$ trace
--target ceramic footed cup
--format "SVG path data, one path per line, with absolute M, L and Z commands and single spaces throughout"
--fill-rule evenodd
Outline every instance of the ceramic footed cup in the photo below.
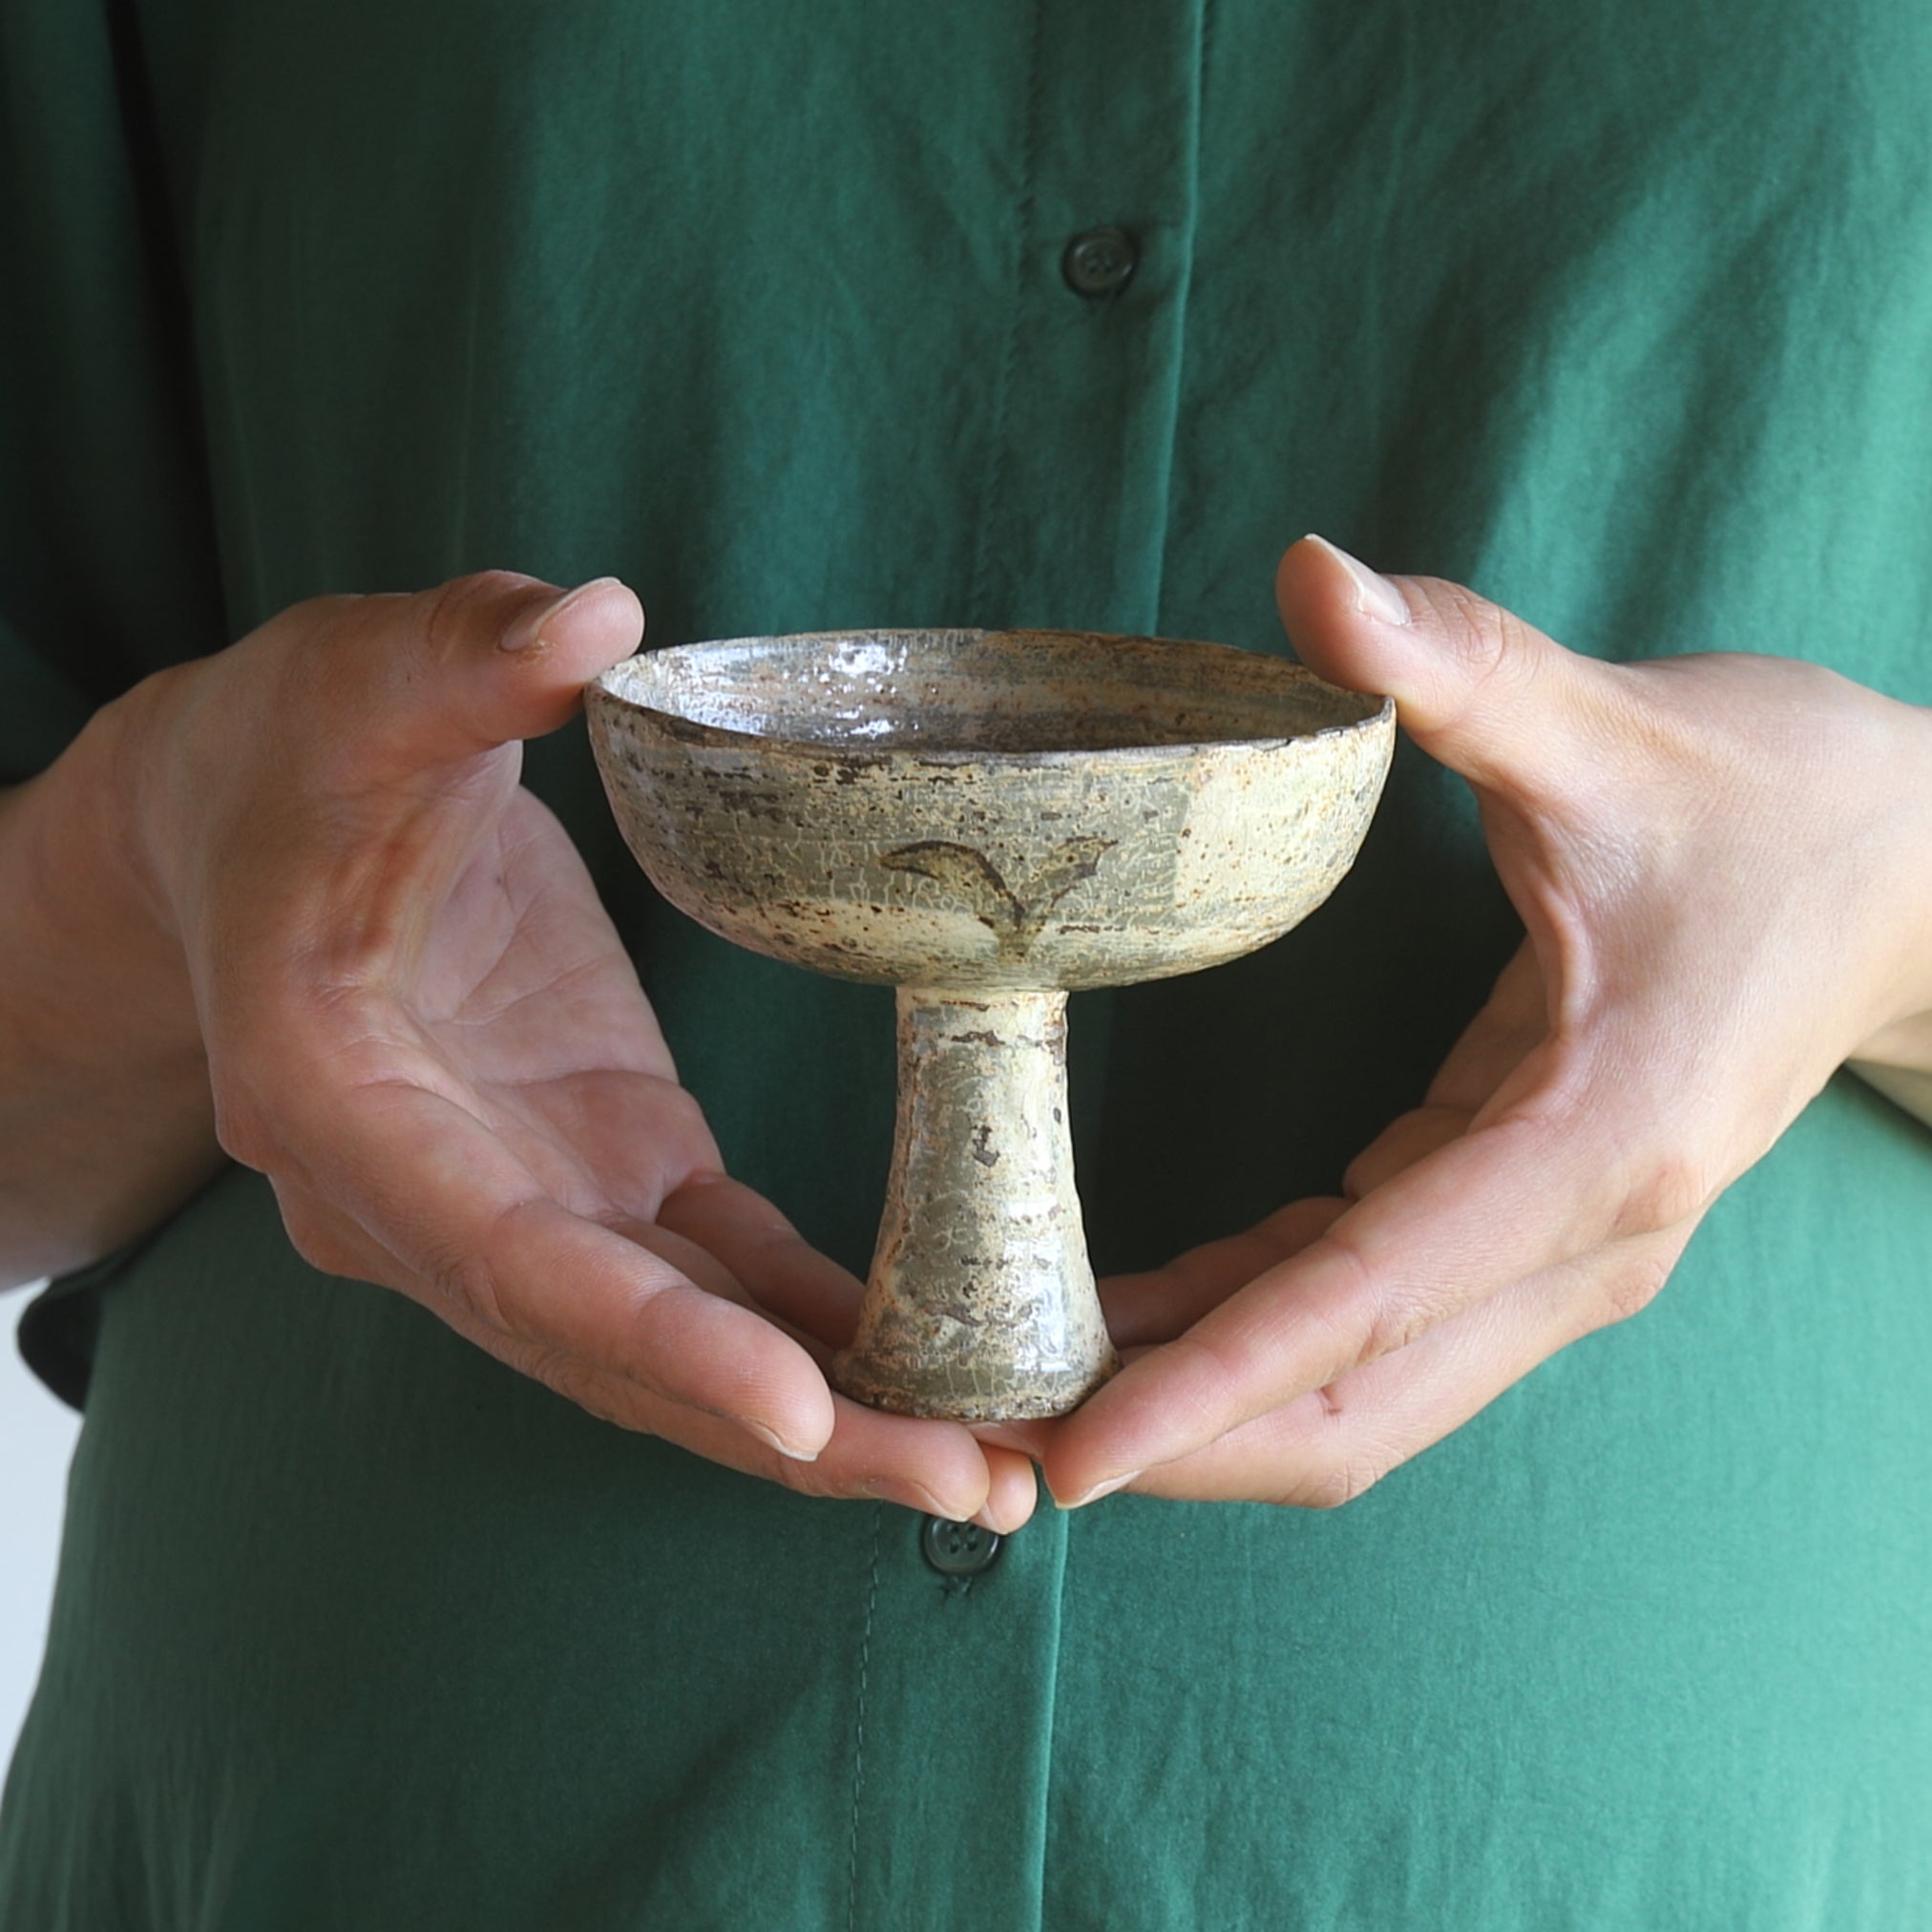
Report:
M 715 934 L 811 971 L 897 987 L 900 1098 L 886 1207 L 855 1338 L 831 1365 L 836 1387 L 897 1413 L 982 1421 L 1058 1416 L 1075 1406 L 1118 1367 L 1096 1296 L 1074 1184 L 1065 1083 L 1066 994 L 1205 969 L 1265 945 L 1320 906 L 1353 863 L 1378 798 L 1394 746 L 1393 705 L 1330 686 L 1292 662 L 1215 644 L 1080 633 L 920 630 L 746 639 L 647 652 L 606 672 L 585 694 L 594 751 L 624 839 L 661 893 Z

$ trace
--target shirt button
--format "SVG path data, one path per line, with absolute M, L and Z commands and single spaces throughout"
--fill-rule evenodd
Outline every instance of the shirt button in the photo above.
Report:
M 1086 297 L 1099 297 L 1119 291 L 1131 279 L 1138 262 L 1138 248 L 1133 237 L 1123 229 L 1108 226 L 1077 236 L 1068 243 L 1061 262 L 1062 277 L 1073 291 Z
M 930 1567 L 946 1577 L 970 1577 L 981 1574 L 995 1563 L 1003 1541 L 999 1535 L 973 1522 L 958 1522 L 935 1516 L 926 1518 L 922 1535 L 922 1553 Z

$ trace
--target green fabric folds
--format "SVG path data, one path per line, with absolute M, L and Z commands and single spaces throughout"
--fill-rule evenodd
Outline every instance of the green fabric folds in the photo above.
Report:
M 1283 647 L 1269 590 L 1284 544 L 1313 527 L 1381 565 L 1465 580 L 1576 648 L 1617 659 L 1724 648 L 1806 656 L 1920 704 L 1932 698 L 1932 15 L 1892 0 L 1356 7 L 1339 0 L 992 0 L 963 10 L 769 0 L 127 5 L 10 0 L 0 40 L 0 766 L 26 776 L 115 693 L 316 593 L 413 588 L 486 565 L 636 585 L 656 642 L 844 625 L 1049 622 Z M 934 1575 L 903 1513 L 801 1502 L 594 1422 L 375 1289 L 317 1278 L 289 1250 L 263 1182 L 231 1172 L 109 1271 L 41 1305 L 29 1335 L 71 1393 L 93 1372 L 47 1668 L 0 1814 L 0 1922 L 38 1927 L 318 1927 L 1367 1928 L 1821 1931 L 1932 1922 L 1931 1137 L 1855 1082 L 1838 1082 L 1714 1213 L 1654 1310 L 1564 1355 L 1357 1504 L 1328 1518 L 1119 1500 L 1028 1526 L 967 1590 Z M 1276 948 L 1210 975 L 1074 1003 L 1074 1126 L 1097 1261 L 1144 1266 L 1317 1190 L 1422 1086 L 1516 941 L 1463 788 L 1405 747 L 1362 861 L 1328 908 Z M 575 730 L 531 748 L 528 772 L 582 846 L 731 1166 L 849 1264 L 869 1252 L 891 1138 L 891 1001 L 734 952 L 657 903 L 620 850 Z M 1067 242 L 1103 225 L 1136 237 L 1133 279 L 1098 301 L 1062 280 Z

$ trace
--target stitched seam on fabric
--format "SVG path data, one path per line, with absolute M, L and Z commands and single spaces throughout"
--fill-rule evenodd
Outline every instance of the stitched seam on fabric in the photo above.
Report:
M 874 1505 L 868 1589 L 858 1671 L 849 1855 L 847 1932 L 855 1932 L 858 1921 L 859 1817 L 864 1780 L 864 1754 L 871 1647 L 878 1591 L 880 1534 L 886 1504 Z
M 1018 244 L 1016 250 L 1014 304 L 999 367 L 979 527 L 979 540 L 973 573 L 971 610 L 976 622 L 987 606 L 994 533 L 1005 466 L 1005 431 L 1026 302 L 1026 275 L 1038 200 L 1038 151 L 1042 85 L 1042 53 L 1045 0 L 1035 0 L 1028 41 L 1028 70 L 1023 105 L 1021 192 L 1018 209 Z
M 1076 1516 L 1061 1517 L 1056 1524 L 1060 1537 L 1049 1641 L 1043 1648 L 1047 1683 L 1044 1706 L 1043 1765 L 1040 1789 L 1040 1864 L 1035 1877 L 1035 1932 L 1047 1924 L 1047 1875 L 1051 1859 L 1050 1845 L 1054 1795 L 1055 1743 L 1059 1696 L 1059 1682 L 1069 1569 L 1072 1565 L 1072 1548 Z
M 1402 214 L 1414 204 L 1407 168 L 1417 126 L 1417 27 L 1414 8 L 1405 4 L 1396 10 L 1399 52 L 1392 83 L 1397 116 L 1392 142 L 1392 160 L 1384 174 L 1382 201 L 1377 220 L 1377 232 L 1386 238 L 1402 235 Z M 1359 338 L 1367 344 L 1369 379 L 1364 386 L 1367 446 L 1378 452 L 1390 448 L 1390 435 L 1401 433 L 1399 422 L 1392 431 L 1387 426 L 1396 378 L 1388 349 L 1382 257 L 1373 256 L 1355 287 L 1360 308 L 1355 324 Z M 1411 398 L 1404 391 L 1401 406 L 1406 414 Z M 1376 521 L 1382 520 L 1378 502 Z
M 1186 261 L 1183 267 L 1178 287 L 1167 441 L 1160 499 L 1161 534 L 1153 548 L 1155 579 L 1147 627 L 1156 635 L 1164 634 L 1163 615 L 1168 538 L 1173 517 L 1173 494 L 1176 447 L 1182 431 L 1181 418 L 1186 381 L 1186 325 L 1192 294 L 1193 261 L 1200 238 L 1202 153 L 1206 138 L 1207 96 L 1215 0 L 1200 0 L 1196 34 L 1197 70 L 1190 170 Z

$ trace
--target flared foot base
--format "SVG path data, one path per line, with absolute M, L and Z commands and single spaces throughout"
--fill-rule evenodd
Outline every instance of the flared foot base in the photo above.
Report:
M 990 1377 L 983 1364 L 950 1368 L 875 1359 L 857 1348 L 835 1355 L 830 1375 L 834 1389 L 869 1406 L 900 1415 L 974 1423 L 1051 1418 L 1073 1411 L 1120 1369 L 1120 1359 L 1110 1350 L 1101 1361 L 1083 1369 L 1011 1372 Z

